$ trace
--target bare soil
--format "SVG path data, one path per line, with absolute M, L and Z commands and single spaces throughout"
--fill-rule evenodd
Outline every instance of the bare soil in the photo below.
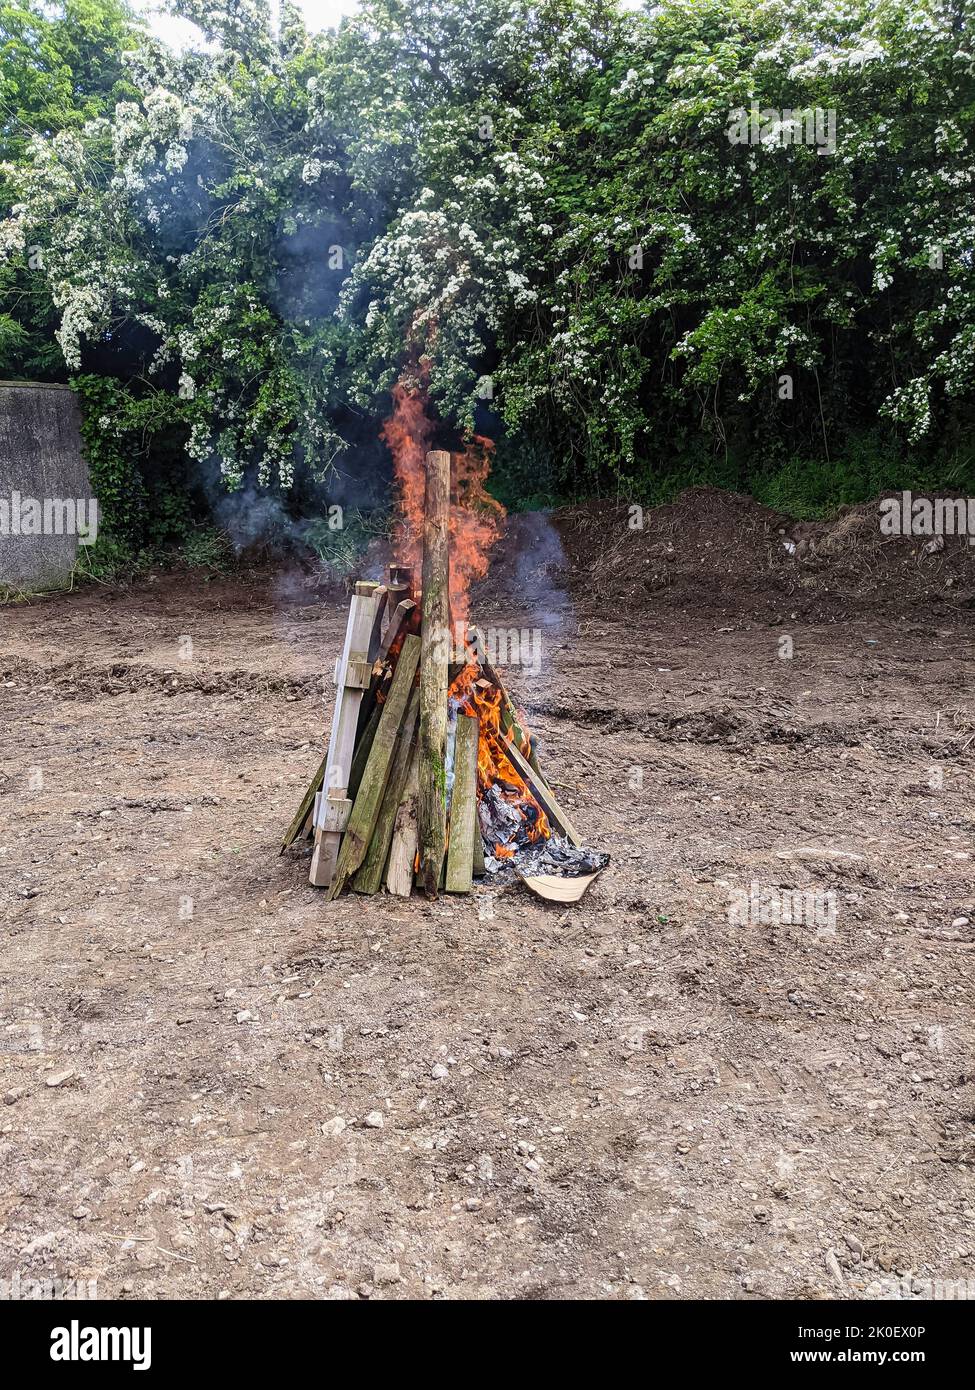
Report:
M 572 819 L 613 861 L 578 907 L 548 907 L 519 885 L 436 902 L 347 897 L 331 905 L 307 883 L 307 853 L 277 854 L 281 836 L 321 755 L 345 610 L 289 576 L 232 581 L 168 575 L 127 591 L 96 589 L 0 611 L 0 1065 L 0 1279 L 96 1279 L 101 1297 L 738 1298 L 875 1297 L 886 1278 L 975 1279 L 972 1062 L 975 893 L 972 869 L 975 643 L 964 598 L 971 559 L 953 554 L 941 577 L 910 554 L 921 588 L 881 575 L 873 551 L 855 573 L 822 555 L 783 558 L 776 517 L 688 529 L 691 510 L 658 518 L 678 557 L 645 553 L 666 535 L 619 536 L 620 512 L 520 520 L 477 604 L 482 623 L 543 628 L 542 671 L 509 674 Z M 729 922 L 729 895 L 755 882 L 764 890 L 809 889 L 836 894 L 836 931 L 810 924 Z

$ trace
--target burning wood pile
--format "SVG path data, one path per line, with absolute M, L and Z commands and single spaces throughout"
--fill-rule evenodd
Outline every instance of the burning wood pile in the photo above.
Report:
M 391 565 L 386 584 L 357 582 L 352 598 L 344 647 L 335 671 L 336 697 L 328 751 L 285 836 L 283 848 L 311 835 L 314 841 L 309 880 L 335 898 L 346 886 L 359 893 L 387 892 L 408 897 L 414 884 L 427 895 L 470 892 L 474 877 L 512 865 L 541 895 L 569 901 L 579 897 L 607 857 L 582 850 L 579 836 L 543 776 L 533 740 L 487 654 L 479 633 L 465 622 L 466 603 L 451 612 L 452 542 L 458 537 L 451 506 L 451 455 L 440 450 L 426 453 L 422 524 L 422 576 L 418 593 L 412 564 Z

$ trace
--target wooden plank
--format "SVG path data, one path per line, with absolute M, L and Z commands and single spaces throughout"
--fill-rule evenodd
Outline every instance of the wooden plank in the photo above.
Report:
M 364 860 L 351 882 L 354 891 L 369 894 L 375 894 L 380 888 L 390 850 L 396 816 L 403 797 L 415 746 L 419 699 L 418 689 L 414 686 L 398 736 L 395 750 L 378 818 Z
M 404 632 L 408 631 L 416 609 L 416 603 L 411 599 L 407 599 L 397 605 L 390 618 L 369 672 L 368 689 L 364 694 L 360 707 L 356 744 L 357 752 L 375 709 L 378 691 L 387 688 L 392 676 L 392 668 L 386 662 L 392 647 Z
M 535 799 L 543 809 L 553 827 L 561 832 L 576 847 L 581 846 L 582 842 L 567 816 L 559 805 L 552 792 L 524 757 L 510 738 L 504 745 L 505 753 L 525 782 Z
M 351 798 L 355 799 L 369 755 L 382 712 L 382 705 L 374 704 L 372 711 L 364 727 L 358 735 L 349 779 L 348 792 Z
M 344 683 L 347 689 L 369 690 L 373 676 L 373 664 L 367 659 L 355 659 L 348 662 L 345 674 Z
M 418 844 L 417 821 L 418 774 L 419 763 L 418 744 L 415 739 L 404 794 L 396 814 L 386 873 L 386 887 L 390 894 L 409 898 L 412 889 Z
M 376 608 L 375 583 L 356 583 L 351 602 L 345 642 L 336 673 L 336 693 L 322 795 L 319 799 L 315 822 L 315 846 L 309 872 L 309 881 L 316 886 L 327 886 L 331 883 L 338 855 L 342 832 L 325 823 L 331 819 L 328 812 L 329 800 L 345 802 L 353 757 L 362 691 L 345 685 L 349 663 L 368 659 Z
M 417 606 L 412 599 L 407 598 L 398 603 L 388 625 L 381 644 L 377 661 L 383 663 L 400 634 L 408 624 Z
M 388 661 L 389 653 L 397 639 L 409 629 L 416 607 L 414 600 L 406 600 L 397 606 L 388 624 L 375 660 L 370 669 L 368 685 L 360 705 L 355 755 L 353 761 L 353 771 L 350 781 L 350 790 L 353 797 L 368 753 L 378 716 L 376 712 L 377 697 L 380 693 L 384 695 L 392 678 L 393 666 Z
M 342 834 L 346 827 L 353 803 L 351 799 L 347 798 L 340 800 L 330 796 L 325 801 L 322 811 L 322 823 L 321 828 L 325 831 L 336 831 Z
M 304 795 L 297 811 L 284 836 L 280 853 L 282 853 L 299 837 L 313 807 L 317 794 L 321 788 L 325 778 L 327 755 L 322 760 L 317 771 Z
M 395 749 L 399 729 L 402 724 L 412 689 L 420 654 L 420 638 L 412 636 L 406 638 L 389 693 L 384 705 L 369 757 L 342 842 L 335 871 L 329 891 L 329 898 L 336 898 L 347 880 L 362 864 L 376 825 Z
M 485 873 L 485 865 L 483 839 L 476 811 L 476 796 L 475 799 L 475 825 L 473 851 L 472 873 L 474 877 L 482 877 Z
M 449 520 L 451 457 L 447 451 L 430 451 L 426 457 L 426 475 L 421 609 L 422 613 L 420 675 L 419 778 L 417 810 L 420 860 L 417 883 L 430 899 L 437 896 L 446 848 L 446 753 L 448 669 L 451 646 L 449 628 Z
M 368 655 L 370 661 L 375 660 L 380 648 L 382 637 L 383 625 L 387 610 L 388 591 L 386 585 L 378 585 L 375 590 L 376 608 L 372 632 L 370 636 Z
M 372 685 L 369 692 L 364 693 L 360 708 L 359 725 L 350 775 L 348 793 L 350 797 L 355 798 L 381 716 L 383 702 L 386 698 L 394 675 L 394 665 L 388 661 L 381 669 L 380 677 Z
M 454 779 L 451 802 L 449 845 L 447 855 L 446 886 L 447 892 L 470 892 L 472 880 L 475 831 L 477 826 L 476 805 L 478 740 L 479 734 L 478 720 L 461 712 L 457 716 L 454 758 Z

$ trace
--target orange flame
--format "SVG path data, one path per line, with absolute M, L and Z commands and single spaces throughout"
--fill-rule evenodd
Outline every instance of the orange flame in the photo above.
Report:
M 519 809 L 525 826 L 525 837 L 530 843 L 551 837 L 551 828 L 546 815 L 508 755 L 507 750 L 512 740 L 511 732 L 502 729 L 502 693 L 496 686 L 481 680 L 481 669 L 476 660 L 467 664 L 451 685 L 449 695 L 460 702 L 458 717 L 475 716 L 479 725 L 478 758 L 478 790 L 482 794 L 493 785 L 497 787 L 505 801 Z M 515 851 L 502 845 L 495 845 L 492 852 L 498 857 L 510 857 Z
M 399 511 L 394 540 L 395 552 L 400 563 L 419 569 L 421 558 L 425 492 L 425 458 L 434 435 L 434 426 L 426 411 L 429 364 L 424 358 L 416 378 L 404 373 L 392 389 L 393 411 L 384 424 L 381 433 L 393 456 Z
M 490 550 L 500 534 L 506 514 L 503 505 L 489 494 L 485 484 L 490 471 L 494 442 L 476 435 L 462 452 L 452 454 L 450 520 L 450 599 L 452 624 L 466 624 L 469 616 L 469 592 L 471 583 L 487 575 Z M 425 495 L 425 459 L 436 429 L 427 412 L 428 359 L 422 359 L 417 369 L 405 372 L 393 388 L 393 412 L 382 428 L 382 436 L 393 454 L 399 511 L 394 542 L 399 562 L 420 569 Z
M 451 480 L 449 579 L 452 631 L 467 632 L 470 585 L 487 574 L 491 549 L 500 534 L 506 514 L 503 506 L 486 491 L 494 444 L 476 435 L 462 452 L 452 453 Z M 404 371 L 392 391 L 393 410 L 381 433 L 393 456 L 399 508 L 394 540 L 398 562 L 420 571 L 425 503 L 425 460 L 437 430 L 427 411 L 430 359 L 422 358 Z M 504 699 L 494 682 L 482 681 L 480 663 L 473 657 L 455 679 L 448 693 L 459 703 L 458 717 L 476 717 L 479 725 L 478 760 L 478 796 L 492 787 L 521 814 L 524 836 L 530 842 L 551 837 L 548 819 L 508 755 L 512 732 L 503 728 Z M 513 845 L 495 844 L 491 850 L 498 858 L 511 858 L 516 851 Z

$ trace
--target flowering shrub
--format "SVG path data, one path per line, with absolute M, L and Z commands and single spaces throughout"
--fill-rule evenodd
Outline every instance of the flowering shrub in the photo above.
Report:
M 429 355 L 431 392 L 441 416 L 468 432 L 488 408 L 512 436 L 539 441 L 572 486 L 635 483 L 682 448 L 705 441 L 716 459 L 737 448 L 769 461 L 794 453 L 830 460 L 844 436 L 883 423 L 907 445 L 932 448 L 969 427 L 975 382 L 975 46 L 970 14 L 953 0 L 697 0 L 666 0 L 642 13 L 574 0 L 451 0 L 425 7 L 371 0 L 335 33 L 309 36 L 288 4 L 275 28 L 263 0 L 179 0 L 175 8 L 198 23 L 213 48 L 176 55 L 147 40 L 124 53 L 126 92 L 110 109 L 30 140 L 4 168 L 13 194 L 0 231 L 0 255 L 15 264 L 40 242 L 59 344 L 68 370 L 112 370 L 174 400 L 192 458 L 236 487 L 247 474 L 269 489 L 328 474 L 364 414 L 377 422 L 410 348 Z

